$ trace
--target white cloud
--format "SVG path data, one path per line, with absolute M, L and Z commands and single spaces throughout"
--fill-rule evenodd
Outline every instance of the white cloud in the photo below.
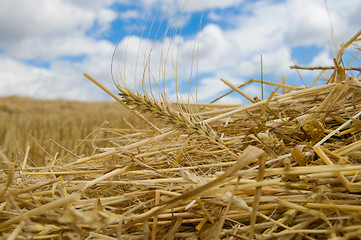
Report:
M 334 64 L 329 49 L 325 48 L 324 48 L 321 52 L 314 56 L 312 60 L 308 65 L 311 66 L 333 66 Z M 300 70 L 299 72 L 304 80 L 306 80 L 307 84 L 310 85 L 318 76 L 321 72 L 321 70 Z M 324 79 L 328 77 L 332 74 L 332 70 L 329 70 L 325 73 L 324 73 L 322 78 L 320 79 Z M 302 83 L 298 85 L 302 86 Z
M 309 45 L 316 44 L 320 46 L 324 45 L 330 37 L 330 24 L 329 19 L 326 8 L 323 1 L 312 1 L 308 0 L 304 1 L 296 0 L 287 2 L 287 23 L 289 24 L 287 28 L 288 30 L 285 36 L 287 41 L 291 46 L 304 45 Z
M 210 20 L 214 21 L 218 21 L 222 20 L 222 17 L 220 15 L 213 11 L 210 11 L 207 16 Z
M 35 1 L 22 1 L 21 3 L 13 1 L 3 1 L 0 13 L 0 29 L 3 34 L 1 39 L 2 43 L 8 40 L 20 40 L 35 36 L 40 37 L 60 37 L 66 34 L 74 34 L 74 32 L 79 31 L 83 32 L 90 27 L 95 17 L 94 14 L 88 11 L 74 6 L 64 1 L 56 0 L 50 1 L 33 0 Z
M 331 58 L 330 53 L 327 49 L 325 49 L 313 58 L 311 64 L 310 62 L 310 66 L 330 66 L 334 65 L 334 64 L 332 60 L 332 56 Z
M 225 85 L 222 81 L 218 80 L 221 78 L 215 78 L 211 77 L 213 78 L 204 78 L 200 80 L 200 83 L 198 88 L 198 92 L 197 96 L 199 101 L 202 102 L 210 99 L 215 98 L 222 94 L 222 92 L 229 90 L 229 87 Z
M 182 0 L 178 0 L 180 1 L 177 1 L 178 5 L 178 7 L 180 7 L 184 6 L 184 10 L 187 11 L 193 12 L 198 11 L 208 10 L 217 8 L 218 9 L 223 9 L 229 7 L 235 7 L 240 6 L 238 5 L 244 1 L 242 0 L 221 0 L 223 1 L 215 0 L 202 1 L 196 0 L 190 0 L 186 1 Z
M 117 13 L 111 9 L 103 8 L 95 12 L 95 16 L 97 24 L 99 25 L 99 29 L 97 29 L 98 34 L 101 34 L 110 29 L 110 23 L 116 19 L 117 17 Z
M 286 17 L 288 24 L 286 38 L 287 41 L 290 46 L 304 45 L 302 46 L 312 45 L 325 46 L 331 44 L 332 51 L 338 49 L 340 44 L 348 40 L 354 34 L 359 31 L 361 26 L 360 17 L 361 6 L 360 1 L 356 0 L 342 1 L 333 0 L 325 1 L 301 0 L 291 0 L 286 3 L 288 13 Z
M 92 10 L 92 11 L 100 9 L 107 7 L 110 7 L 115 4 L 121 4 L 128 5 L 132 3 L 134 1 L 130 0 L 101 0 L 103 1 L 95 0 L 64 0 L 70 3 L 80 7 L 81 8 Z
M 103 80 L 109 85 L 110 81 L 110 69 L 111 55 L 116 45 L 106 40 L 98 40 L 93 37 L 109 29 L 110 24 L 116 17 L 115 12 L 102 6 L 96 9 L 84 8 L 80 5 L 75 5 L 73 1 L 63 1 L 59 0 L 49 1 L 33 1 L 22 1 L 22 3 L 10 1 L 3 1 L 0 11 L 0 48 L 4 51 L 1 55 L 0 76 L 2 85 L 0 96 L 16 94 L 42 98 L 63 98 L 83 100 L 88 100 L 104 98 L 101 94 L 96 94 L 87 87 L 83 87 L 84 83 L 90 83 L 80 74 L 86 71 Z M 29 62 L 43 63 L 50 67 L 38 67 Z M 68 57 L 81 59 L 75 62 Z M 92 29 L 92 37 L 86 34 Z
M 123 39 L 118 45 L 113 64 L 116 69 L 114 69 L 117 74 L 117 79 L 119 79 L 121 84 L 127 84 L 127 86 L 133 86 L 134 80 L 141 84 L 143 78 L 147 83 L 150 77 L 152 83 L 154 81 L 158 82 L 172 77 L 173 75 L 172 61 L 175 61 L 176 56 L 172 55 L 177 53 L 173 49 L 175 45 L 169 37 L 162 41 L 157 44 L 157 43 L 147 39 L 142 39 L 136 36 L 130 36 Z
M 296 76 L 295 71 L 288 68 L 293 64 L 288 48 L 294 45 L 300 45 L 319 44 L 328 40 L 324 35 L 321 40 L 313 37 L 313 33 L 318 31 L 324 34 L 328 29 L 328 25 L 324 26 L 325 22 L 317 22 L 311 17 L 325 13 L 323 20 L 328 21 L 327 12 L 319 5 L 309 2 L 305 13 L 300 6 L 300 2 L 291 0 L 288 6 L 281 4 L 273 4 L 261 1 L 247 5 L 248 16 L 239 16 L 233 19 L 233 28 L 227 29 L 222 29 L 216 24 L 206 24 L 200 32 L 196 40 L 175 37 L 172 42 L 173 46 L 168 53 L 168 44 L 172 41 L 167 37 L 165 45 L 159 44 L 149 51 L 153 43 L 148 40 L 142 40 L 133 36 L 129 41 L 124 39 L 121 44 L 124 52 L 127 48 L 127 67 L 135 73 L 125 76 L 129 83 L 135 80 L 140 81 L 145 60 L 151 52 L 150 60 L 152 75 L 155 80 L 163 80 L 163 76 L 159 72 L 160 65 L 166 65 L 164 78 L 173 81 L 174 71 L 177 71 L 178 81 L 188 80 L 193 63 L 193 77 L 196 67 L 200 76 L 209 75 L 205 78 L 201 77 L 198 96 L 198 101 L 206 101 L 218 95 L 227 89 L 218 78 L 227 76 L 231 79 L 242 79 L 260 76 L 260 55 L 263 54 L 263 68 L 264 74 L 271 74 L 279 80 L 282 75 Z M 321 61 L 329 63 L 330 59 L 325 48 L 323 53 L 315 57 L 312 63 Z M 289 28 L 301 24 L 303 17 L 308 17 L 304 23 L 309 26 L 297 32 Z M 247 91 L 256 96 L 260 96 L 260 90 L 253 85 L 247 87 Z M 292 18 L 291 23 L 285 21 L 291 8 L 296 13 Z M 169 95 L 174 95 L 172 88 L 168 88 Z M 302 33 L 307 37 L 302 42 Z M 177 63 L 177 70 L 171 67 Z M 185 83 L 183 89 L 188 89 Z M 193 61 L 199 61 L 196 65 Z
M 100 89 L 83 87 L 92 84 L 85 80 L 81 73 L 88 72 L 111 88 L 110 69 L 111 58 L 115 45 L 107 40 L 102 40 L 101 35 L 110 30 L 111 24 L 116 19 L 130 22 L 139 17 L 150 24 L 157 11 L 160 19 L 164 16 L 171 26 L 190 27 L 186 24 L 192 19 L 192 14 L 206 9 L 212 11 L 206 16 L 215 23 L 205 24 L 195 40 L 192 36 L 178 36 L 179 31 L 173 34 L 174 29 L 170 28 L 165 41 L 141 40 L 139 36 L 124 37 L 120 42 L 115 67 L 119 67 L 123 78 L 129 84 L 139 81 L 145 72 L 145 79 L 167 80 L 166 86 L 170 96 L 174 95 L 174 77 L 178 78 L 180 84 L 184 83 L 185 89 L 192 70 L 193 80 L 199 74 L 198 100 L 205 102 L 217 97 L 229 89 L 218 78 L 223 77 L 237 84 L 260 75 L 260 55 L 263 55 L 264 73 L 278 77 L 282 75 L 293 76 L 288 68 L 292 63 L 288 50 L 295 46 L 310 46 L 315 45 L 323 47 L 323 51 L 313 58 L 311 65 L 332 65 L 328 46 L 337 46 L 342 42 L 346 41 L 361 28 L 359 15 L 361 4 L 359 0 L 337 1 L 339 0 L 327 0 L 328 13 L 324 1 L 299 0 L 275 1 L 214 0 L 208 1 L 189 0 L 180 19 L 177 15 L 184 4 L 183 0 L 170 1 L 162 0 L 144 0 L 137 2 L 126 0 L 84 1 L 57 0 L 47 1 L 38 0 L 28 1 L 1 1 L 0 15 L 0 73 L 1 83 L 0 97 L 10 93 L 46 98 L 95 99 L 102 98 Z M 45 68 L 27 64 L 32 61 L 45 63 L 50 66 Z M 257 88 L 249 86 L 246 90 L 251 94 L 259 95 Z M 221 100 L 238 101 L 233 95 Z M 116 4 L 120 4 L 120 10 L 111 9 Z M 124 67 L 124 56 L 126 52 L 126 67 Z M 151 72 L 143 70 L 149 65 Z M 69 58 L 80 58 L 76 62 Z M 159 26 L 152 26 L 154 31 Z M 159 35 L 164 33 L 163 27 Z M 236 7 L 233 12 L 230 7 Z M 149 52 L 151 56 L 148 64 Z
M 135 10 L 129 10 L 119 13 L 119 17 L 122 19 L 136 19 L 140 18 L 140 14 L 139 11 Z
M 255 85 L 257 84 L 252 84 L 245 86 L 242 90 L 249 96 L 252 98 L 256 97 L 256 96 L 260 98 L 261 98 L 262 93 L 261 91 L 261 87 L 260 89 L 259 84 Z M 247 101 L 243 96 L 240 95 L 244 101 L 242 102 L 250 103 L 248 99 Z
M 39 58 L 48 59 L 55 56 L 83 54 L 93 50 L 94 44 L 90 43 L 96 41 L 85 36 L 86 34 L 96 23 L 98 32 L 106 31 L 116 16 L 114 12 L 108 9 L 99 9 L 94 12 L 88 10 L 72 4 L 66 1 L 57 0 L 49 1 L 33 0 L 35 1 L 24 1 L 20 4 L 14 1 L 3 1 L 5 2 L 0 9 L 0 33 L 1 31 L 0 45 L 6 54 L 19 58 Z
M 237 51 L 233 47 L 230 39 L 227 39 L 227 33 L 225 32 L 218 26 L 213 24 L 209 24 L 203 28 L 203 29 L 199 34 L 198 40 L 199 42 L 198 49 L 196 49 L 199 55 L 199 63 L 201 71 L 208 72 L 214 71 L 215 68 L 220 68 L 228 66 L 227 62 L 234 57 L 232 52 Z
M 0 64 L 3 68 L 0 68 L 0 75 L 2 80 L 0 82 L 0 96 L 13 95 L 20 95 L 43 99 L 53 99 L 62 98 L 78 100 L 100 100 L 99 95 L 94 94 L 97 90 L 89 84 L 81 75 L 72 68 L 68 69 L 64 68 L 60 69 L 51 69 L 49 70 L 42 68 L 30 66 L 14 60 L 6 58 L 0 58 Z
M 289 74 L 290 72 L 289 66 L 292 65 L 292 60 L 291 62 L 289 51 L 284 47 L 275 49 L 274 51 L 272 50 L 265 51 L 265 53 L 262 53 L 263 71 L 264 74 L 275 74 L 279 76 Z M 234 70 L 234 74 L 241 76 L 246 76 L 250 78 L 259 78 L 261 71 L 261 54 L 253 54 L 250 58 L 244 59 L 240 59 L 238 63 L 235 63 Z
M 237 95 L 233 95 L 231 96 L 228 95 L 215 102 L 217 104 L 245 104 L 245 102 L 244 98 L 240 95 L 236 96 Z
M 143 19 L 145 19 L 150 16 L 156 16 L 156 15 L 164 17 L 171 26 L 178 27 L 184 27 L 188 23 L 191 18 L 192 13 L 212 10 L 217 9 L 225 9 L 231 7 L 239 7 L 244 0 L 221 0 L 223 1 L 215 0 L 200 1 L 198 0 L 171 0 L 173 1 L 165 0 L 142 0 L 135 4 L 140 8 L 142 13 Z
M 49 61 L 64 56 L 72 56 L 91 55 L 96 54 L 103 51 L 109 52 L 110 48 L 114 47 L 114 44 L 107 41 L 98 41 L 85 36 L 69 37 L 64 36 L 64 38 L 46 39 L 48 38 L 30 38 L 20 42 L 18 45 L 7 49 L 6 53 L 13 57 L 25 59 L 37 59 Z
M 142 0 L 142 5 L 146 8 L 157 8 L 163 11 L 166 11 L 174 13 L 178 13 L 182 8 L 184 12 L 193 12 L 214 9 L 223 9 L 229 7 L 235 7 L 244 1 L 242 0 L 221 0 L 223 1 L 215 0 L 200 1 L 198 0 L 176 0 L 172 1 L 166 0 Z

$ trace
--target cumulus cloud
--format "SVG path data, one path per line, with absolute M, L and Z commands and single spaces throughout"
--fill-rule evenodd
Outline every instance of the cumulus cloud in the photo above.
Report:
M 316 44 L 320 46 L 324 45 L 330 37 L 330 25 L 329 18 L 326 7 L 322 1 L 302 1 L 297 0 L 293 1 L 288 1 L 287 8 L 288 30 L 285 36 L 287 41 L 291 46 L 304 45 L 309 45 Z
M 327 49 L 322 50 L 320 53 L 315 56 L 310 64 L 312 66 L 332 66 L 334 64 L 331 58 L 330 53 Z
M 110 82 L 110 58 L 115 46 L 112 42 L 95 38 L 101 33 L 108 30 L 116 15 L 112 10 L 105 8 L 91 10 L 80 5 L 75 5 L 71 2 L 58 0 L 50 1 L 36 1 L 24 1 L 20 4 L 12 1 L 2 1 L 2 7 L 0 11 L 0 48 L 2 48 L 0 74 L 2 86 L 0 90 L 0 96 L 17 94 L 40 98 L 63 98 L 83 100 L 93 100 L 95 95 L 87 85 L 81 73 L 87 71 Z M 94 27 L 96 28 L 91 35 L 86 34 Z M 96 101 L 101 98 L 99 93 Z
M 262 53 L 264 74 L 280 79 L 283 74 L 291 78 L 297 75 L 288 68 L 293 64 L 289 51 L 296 47 L 318 46 L 322 50 L 309 61 L 311 65 L 332 65 L 332 54 L 339 44 L 346 41 L 361 28 L 359 17 L 361 3 L 357 0 L 341 1 L 333 0 L 323 1 L 301 0 L 272 1 L 218 0 L 205 1 L 189 0 L 185 6 L 185 1 L 145 0 L 136 2 L 128 0 L 80 1 L 61 0 L 45 1 L 40 0 L 28 1 L 1 1 L 0 12 L 0 95 L 17 94 L 45 98 L 62 98 L 89 100 L 100 99 L 104 97 L 98 89 L 99 93 L 81 76 L 81 72 L 88 72 L 114 90 L 110 74 L 111 58 L 116 45 L 104 37 L 112 28 L 113 21 L 123 21 L 128 24 L 140 19 L 141 24 L 147 22 L 150 28 L 153 17 L 158 17 L 152 31 L 156 32 L 162 19 L 171 26 L 166 33 L 166 28 L 161 27 L 158 36 L 166 35 L 162 40 L 147 39 L 149 27 L 142 36 L 134 34 L 120 39 L 114 64 L 116 79 L 130 85 L 141 79 L 164 82 L 169 96 L 175 96 L 176 83 L 182 88 L 187 90 L 189 78 L 194 82 L 198 79 L 198 100 L 204 102 L 208 101 L 229 90 L 218 78 L 224 77 L 235 84 L 240 84 L 249 79 L 260 75 L 260 57 Z M 188 35 L 182 28 L 198 28 L 197 22 L 193 27 L 195 14 L 206 10 L 203 26 L 197 35 Z M 244 88 L 252 97 L 261 94 L 259 88 L 254 85 Z M 223 99 L 222 102 L 231 101 L 238 103 L 244 103 L 241 96 L 233 95 Z M 184 6 L 181 18 L 176 17 Z M 180 29 L 174 29 L 177 25 Z
M 23 1 L 22 4 L 12 1 L 3 1 L 0 16 L 0 30 L 2 33 L 1 44 L 12 44 L 15 42 L 35 37 L 41 38 L 54 37 L 61 37 L 69 34 L 73 35 L 78 31 L 83 32 L 90 27 L 95 18 L 94 14 L 86 10 L 74 6 L 64 1 L 55 0 L 53 1 Z
M 244 0 L 222 0 L 224 1 L 214 0 L 203 1 L 195 0 L 187 0 L 189 1 L 178 0 L 177 3 L 178 7 L 183 6 L 184 6 L 184 11 L 189 11 L 193 12 L 198 11 L 209 10 L 217 8 L 218 9 L 222 9 L 230 7 L 236 7 L 240 5 L 243 1 Z
M 0 33 L 1 31 L 0 45 L 7 55 L 19 58 L 39 58 L 48 59 L 63 55 L 74 55 L 85 54 L 94 50 L 96 44 L 94 44 L 95 40 L 86 36 L 86 32 L 88 31 L 96 24 L 98 31 L 102 30 L 104 31 L 108 29 L 110 24 L 115 18 L 115 13 L 108 9 L 101 9 L 95 12 L 90 11 L 71 4 L 69 2 L 57 0 L 51 1 L 42 1 L 37 0 L 33 1 L 23 1 L 23 5 L 13 1 L 5 1 L 0 11 Z
M 222 9 L 230 7 L 236 7 L 240 5 L 244 0 L 222 0 L 224 1 L 214 0 L 203 1 L 195 0 L 177 0 L 173 1 L 163 0 L 142 0 L 141 3 L 146 8 L 151 9 L 158 5 L 158 9 L 164 12 L 173 13 L 169 15 L 176 14 L 181 11 L 186 12 L 194 12 L 215 9 Z
M 95 93 L 95 89 L 84 87 L 88 83 L 77 73 L 71 68 L 66 69 L 62 68 L 62 72 L 55 69 L 46 69 L 38 67 L 30 66 L 26 64 L 6 58 L 0 58 L 0 75 L 2 80 L 0 82 L 0 95 L 4 96 L 13 94 L 43 99 L 54 99 L 63 98 L 77 100 L 97 100 L 101 99 L 98 97 L 92 98 L 98 95 L 93 93 Z
M 119 16 L 120 18 L 125 19 L 136 19 L 140 18 L 140 12 L 136 10 L 127 10 L 125 11 L 120 13 Z

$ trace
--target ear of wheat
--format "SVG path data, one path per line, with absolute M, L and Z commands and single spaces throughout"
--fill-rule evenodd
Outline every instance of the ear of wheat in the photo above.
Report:
M 136 107 L 143 112 L 147 112 L 152 114 L 153 116 L 163 120 L 171 124 L 177 128 L 179 128 L 186 132 L 190 135 L 197 134 L 205 137 L 213 142 L 221 142 L 217 135 L 212 128 L 202 122 L 197 120 L 193 115 L 180 111 L 175 111 L 168 102 L 157 101 L 148 96 L 147 94 L 143 95 L 139 92 L 135 93 L 128 89 L 117 86 L 117 87 L 120 92 L 119 94 L 122 98 L 124 102 L 128 104 Z

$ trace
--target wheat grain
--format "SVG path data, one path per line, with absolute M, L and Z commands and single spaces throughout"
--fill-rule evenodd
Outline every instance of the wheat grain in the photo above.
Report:
M 125 88 L 118 86 L 118 88 L 123 99 L 127 104 L 137 106 L 137 108 L 144 112 L 152 113 L 156 117 L 162 119 L 170 124 L 175 127 L 186 131 L 190 135 L 197 134 L 200 136 L 204 136 L 214 142 L 221 142 L 217 135 L 209 126 L 205 124 L 201 121 L 197 121 L 197 119 L 193 116 L 180 111 L 176 111 L 171 107 L 169 103 L 157 101 L 151 98 L 147 95 L 142 95 L 139 93 L 135 93 Z

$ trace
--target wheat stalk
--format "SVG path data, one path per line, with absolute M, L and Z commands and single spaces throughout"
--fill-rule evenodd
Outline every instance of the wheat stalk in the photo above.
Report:
M 212 141 L 218 143 L 222 142 L 212 128 L 205 124 L 201 121 L 197 121 L 197 119 L 193 116 L 180 111 L 176 111 L 165 101 L 163 102 L 154 100 L 146 94 L 142 95 L 140 92 L 135 93 L 126 88 L 118 86 L 117 87 L 120 92 L 119 95 L 122 97 L 124 102 L 129 105 L 133 105 L 143 112 L 151 113 L 152 115 L 156 117 L 167 121 L 177 128 L 184 130 L 190 135 L 198 134 L 199 136 L 203 136 Z
M 189 135 L 197 135 L 204 138 L 217 145 L 222 149 L 224 149 L 237 160 L 239 159 L 239 155 L 230 149 L 224 143 L 218 136 L 214 130 L 208 125 L 203 121 L 199 121 L 192 115 L 187 114 L 181 111 L 175 111 L 165 100 L 162 102 L 151 98 L 146 94 L 142 95 L 142 94 L 138 92 L 134 93 L 134 92 L 126 88 L 117 85 L 118 90 L 120 91 L 119 95 L 122 97 L 124 102 L 129 105 L 133 105 L 137 107 L 140 111 L 151 113 L 153 116 L 167 121 L 177 128 L 178 128 L 185 132 Z

